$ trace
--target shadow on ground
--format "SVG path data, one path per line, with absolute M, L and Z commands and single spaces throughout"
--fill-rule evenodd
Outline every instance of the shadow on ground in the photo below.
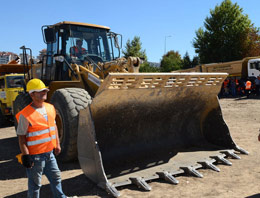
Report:
M 244 198 L 260 198 L 260 193 L 250 196 Z
M 0 168 L 1 172 L 0 176 L 0 180 L 5 180 L 21 178 L 26 177 L 25 170 L 22 166 L 23 165 L 19 164 L 15 156 L 20 153 L 18 141 L 17 137 L 14 137 L 10 138 L 0 139 Z
M 0 168 L 1 172 L 0 176 L 0 180 L 9 180 L 22 178 L 26 178 L 26 171 L 24 167 L 20 164 L 18 162 L 15 156 L 20 153 L 18 141 L 17 137 L 8 138 L 0 139 Z M 80 196 L 85 196 L 96 195 L 102 197 L 109 197 L 105 191 L 99 188 L 92 182 L 83 174 L 79 175 L 62 181 L 63 191 L 67 196 L 71 196 L 75 195 Z M 64 163 L 58 162 L 60 170 L 63 171 L 81 169 L 78 161 L 68 163 Z M 46 185 L 43 185 L 41 189 L 41 197 L 50 197 L 51 193 L 50 184 Z M 6 197 L 10 198 L 27 198 L 27 191 L 23 191 Z
M 78 176 L 64 180 L 62 181 L 62 185 L 64 193 L 68 196 L 98 196 L 102 198 L 107 198 L 111 197 L 103 190 L 99 188 L 82 174 Z M 39 197 L 51 197 L 51 189 L 49 184 L 47 185 L 43 185 L 41 188 L 41 196 Z M 4 197 L 6 198 L 26 198 L 27 196 L 27 191 L 23 191 L 12 195 Z

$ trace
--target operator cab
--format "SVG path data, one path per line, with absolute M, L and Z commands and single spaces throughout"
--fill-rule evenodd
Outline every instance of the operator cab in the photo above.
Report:
M 260 59 L 250 59 L 248 62 L 248 77 L 250 78 L 254 78 L 254 79 L 258 77 L 260 74 Z
M 109 27 L 83 23 L 69 22 L 62 22 L 54 25 L 48 26 L 43 26 L 42 28 L 44 39 L 44 41 L 47 45 L 47 55 L 43 59 L 43 65 L 41 78 L 44 82 L 48 84 L 48 81 L 59 80 L 59 81 L 68 79 L 68 72 L 70 68 L 70 64 L 74 63 L 80 65 L 84 65 L 84 61 L 93 64 L 95 71 L 97 62 L 108 62 L 114 60 L 120 56 L 120 49 L 122 45 L 122 39 L 121 35 L 111 32 Z

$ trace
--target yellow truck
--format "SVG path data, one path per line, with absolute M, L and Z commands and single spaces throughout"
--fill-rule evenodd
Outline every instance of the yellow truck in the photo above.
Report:
M 235 77 L 243 79 L 251 78 L 257 78 L 260 74 L 260 57 L 247 57 L 241 60 L 219 63 L 204 64 L 196 66 L 193 68 L 182 70 L 178 70 L 173 72 L 207 72 L 205 73 L 214 72 L 224 72 L 229 74 L 229 77 Z
M 0 64 L 0 103 L 1 107 L 0 116 L 0 127 L 6 126 L 9 122 L 13 120 L 13 103 L 19 93 L 23 91 L 23 87 L 21 82 L 24 78 L 24 73 L 23 75 L 24 67 L 25 66 L 15 63 L 11 63 L 7 64 Z

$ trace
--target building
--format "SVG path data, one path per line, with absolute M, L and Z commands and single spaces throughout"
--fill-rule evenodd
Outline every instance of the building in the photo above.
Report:
M 26 62 L 27 61 L 27 63 L 29 63 L 30 57 L 29 53 L 28 55 L 27 53 L 25 58 L 24 56 L 21 52 L 21 54 L 19 54 L 21 64 L 26 64 Z M 25 59 L 23 58 L 27 59 L 28 60 L 23 60 Z
M 7 64 L 9 61 L 14 60 L 18 57 L 17 54 L 10 52 L 0 52 L 0 64 Z

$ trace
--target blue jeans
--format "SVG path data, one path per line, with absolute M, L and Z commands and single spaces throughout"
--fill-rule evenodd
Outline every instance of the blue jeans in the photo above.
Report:
M 34 162 L 34 166 L 31 168 L 26 168 L 27 175 L 28 179 L 28 193 L 27 197 L 30 198 L 39 198 L 40 196 L 41 180 L 43 174 L 45 174 L 48 179 L 50 183 L 51 189 L 53 194 L 53 198 L 66 198 L 62 190 L 61 182 L 61 178 L 60 171 L 58 167 L 57 162 L 52 151 L 51 152 L 40 154 L 35 155 L 31 155 L 32 159 Z

